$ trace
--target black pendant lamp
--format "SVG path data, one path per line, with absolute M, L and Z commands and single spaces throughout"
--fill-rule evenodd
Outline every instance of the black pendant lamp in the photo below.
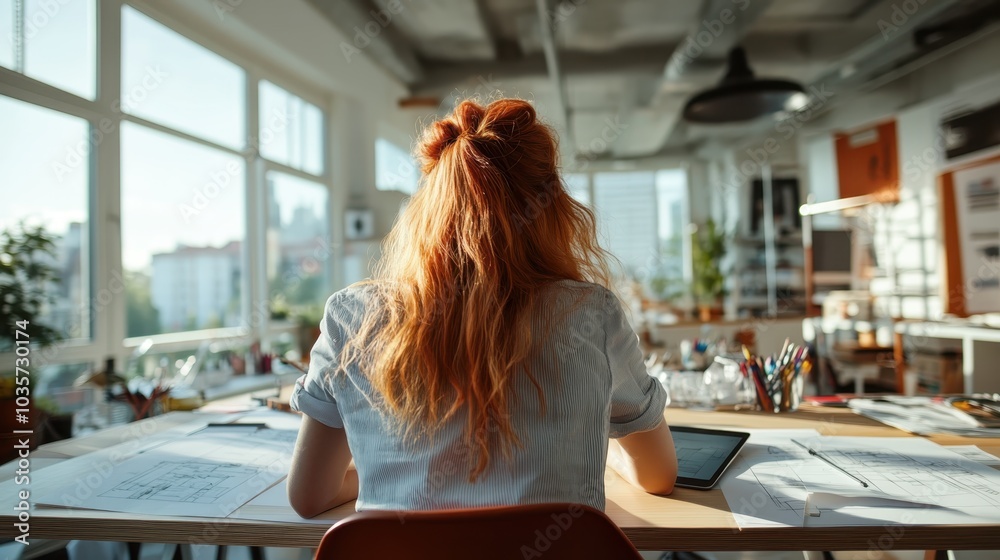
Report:
M 745 51 L 741 46 L 730 50 L 727 73 L 718 86 L 698 93 L 687 102 L 683 110 L 683 118 L 689 122 L 703 124 L 721 124 L 747 121 L 782 111 L 799 108 L 791 105 L 803 105 L 806 98 L 803 87 L 799 84 L 791 81 L 774 79 L 757 79 L 749 65 Z

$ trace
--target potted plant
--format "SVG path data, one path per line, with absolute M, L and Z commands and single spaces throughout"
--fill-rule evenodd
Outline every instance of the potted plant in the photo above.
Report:
M 304 363 L 308 363 L 310 356 L 311 349 L 321 335 L 319 323 L 323 320 L 324 308 L 323 304 L 317 304 L 298 307 L 292 310 L 292 315 L 298 327 L 298 333 L 300 357 L 300 361 Z
M 726 295 L 725 280 L 725 273 L 722 267 L 722 261 L 727 251 L 728 235 L 710 219 L 692 233 L 693 287 L 693 294 L 698 305 L 700 320 L 706 322 L 722 316 L 722 299 Z
M 0 353 L 15 352 L 18 340 L 29 340 L 32 354 L 60 339 L 59 332 L 39 321 L 46 305 L 52 301 L 52 285 L 58 281 L 58 271 L 51 263 L 55 258 L 55 238 L 46 232 L 43 226 L 30 226 L 23 223 L 0 232 Z M 0 374 L 0 432 L 6 438 L 15 429 L 34 429 L 40 426 L 40 415 L 47 402 L 35 395 L 37 375 L 31 360 L 27 355 L 28 384 L 30 404 L 27 422 L 14 425 L 16 408 L 24 408 L 16 404 L 18 389 L 16 370 Z M 4 450 L 14 449 L 9 445 L 5 445 Z

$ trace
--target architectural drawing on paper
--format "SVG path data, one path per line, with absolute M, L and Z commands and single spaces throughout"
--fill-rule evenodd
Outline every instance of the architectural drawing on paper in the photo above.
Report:
M 213 503 L 227 493 L 243 484 L 258 474 L 259 468 L 240 464 L 209 462 L 193 460 L 184 462 L 163 462 L 144 472 L 128 479 L 101 493 L 100 497 L 139 500 L 151 500 L 177 502 Z
M 897 453 L 890 449 L 868 449 L 859 447 L 854 449 L 841 449 L 825 450 L 824 454 L 832 461 L 845 470 L 865 480 L 875 489 L 894 496 L 927 497 L 935 504 L 943 506 L 957 505 L 966 506 L 1000 506 L 1000 491 L 995 482 L 963 465 L 962 461 Z

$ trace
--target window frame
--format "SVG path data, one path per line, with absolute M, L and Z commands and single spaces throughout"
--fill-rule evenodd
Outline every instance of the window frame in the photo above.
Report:
M 168 15 L 152 0 L 98 0 L 96 4 L 97 48 L 96 98 L 89 100 L 0 66 L 0 95 L 87 120 L 93 138 L 89 155 L 88 216 L 89 301 L 97 303 L 91 316 L 91 338 L 62 342 L 33 352 L 32 367 L 87 362 L 99 367 L 107 357 L 114 357 L 121 363 L 149 338 L 157 351 L 195 350 L 206 339 L 223 339 L 248 343 L 259 340 L 266 351 L 269 338 L 296 331 L 293 323 L 272 321 L 267 311 L 266 244 L 266 174 L 270 169 L 319 183 L 328 189 L 331 256 L 325 264 L 334 289 L 340 284 L 340 267 L 336 266 L 343 254 L 338 231 L 342 223 L 340 194 L 333 184 L 332 117 L 334 110 L 332 97 L 315 87 L 242 55 Z M 243 253 L 242 326 L 178 332 L 126 338 L 126 310 L 124 288 L 118 274 L 123 271 L 120 218 L 122 189 L 120 128 L 125 121 L 243 158 L 245 162 L 244 184 L 246 225 Z M 125 5 L 242 68 L 245 73 L 245 121 L 247 137 L 243 149 L 236 149 L 120 111 L 116 104 L 121 95 L 122 12 Z M 323 174 L 314 175 L 262 157 L 255 142 L 259 137 L 259 84 L 264 79 L 320 108 L 321 116 Z M 0 363 L 13 363 L 14 353 L 0 354 Z

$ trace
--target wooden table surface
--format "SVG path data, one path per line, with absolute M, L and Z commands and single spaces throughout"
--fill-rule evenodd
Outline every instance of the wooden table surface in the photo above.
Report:
M 702 491 L 678 488 L 669 498 L 645 494 L 610 472 L 606 475 L 607 513 L 641 550 L 794 550 L 947 549 L 1000 550 L 1000 525 L 857 527 L 820 528 L 802 527 L 739 529 L 721 490 Z M 328 527 L 323 524 L 157 516 L 81 510 L 33 509 L 30 524 L 31 539 L 44 538 L 301 547 L 315 547 Z M 856 415 L 847 410 L 804 406 L 799 412 L 781 415 L 749 412 L 703 412 L 669 408 L 665 415 L 670 424 L 743 428 L 811 428 L 825 435 L 912 437 L 900 431 Z M 225 419 L 225 414 L 173 413 L 73 440 L 47 445 L 31 453 L 32 462 L 41 466 L 117 444 L 144 441 L 189 429 L 192 422 L 217 422 Z M 0 498 L 0 536 L 14 536 L 12 464 L 0 468 Z M 969 438 L 940 436 L 929 438 L 942 445 L 975 445 L 1000 457 L 1000 438 Z M 30 490 L 38 496 L 48 489 L 66 484 L 66 479 L 52 480 L 45 476 L 45 468 L 33 469 Z M 353 502 L 325 513 L 321 518 L 332 524 L 353 512 Z M 85 490 L 87 473 L 80 473 L 78 484 Z

